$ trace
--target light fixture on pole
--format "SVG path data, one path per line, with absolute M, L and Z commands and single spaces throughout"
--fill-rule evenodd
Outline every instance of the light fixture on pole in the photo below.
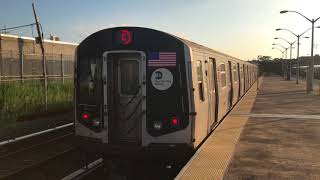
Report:
M 306 19 L 310 22 L 311 22 L 312 26 L 311 27 L 312 31 L 311 42 L 311 62 L 310 60 L 307 76 L 307 93 L 311 93 L 313 89 L 313 85 L 314 67 L 314 58 L 313 54 L 314 44 L 314 26 L 315 22 L 317 22 L 320 18 L 320 17 L 319 17 L 315 19 L 310 19 L 305 16 L 299 12 L 290 10 L 284 10 L 279 12 L 281 13 L 279 14 L 283 14 L 289 12 L 295 13 L 300 15 Z
M 271 45 L 278 46 L 284 49 L 282 56 L 281 64 L 283 75 L 282 73 L 284 80 L 285 78 L 286 80 L 285 75 L 287 71 L 285 67 L 284 53 L 285 51 L 285 59 L 287 59 L 287 51 L 289 47 L 287 47 L 287 48 L 280 44 L 274 43 Z
M 282 54 L 282 60 L 284 58 L 283 55 L 284 57 L 284 52 L 286 52 L 276 47 L 272 47 L 272 49 L 274 49 L 279 50 Z
M 292 79 L 291 78 L 291 68 L 292 54 L 292 46 L 296 41 L 290 43 L 289 41 L 283 38 L 279 37 L 278 37 L 273 38 L 277 40 L 278 39 L 280 39 L 286 41 L 290 46 L 290 60 L 288 64 L 287 81 L 288 80 Z
M 301 36 L 311 29 L 312 28 L 309 28 L 302 33 L 301 34 L 297 34 L 288 29 L 282 28 L 277 28 L 276 31 L 281 31 L 281 30 L 290 32 L 293 35 L 297 37 L 297 61 L 296 76 L 296 84 L 300 83 L 299 82 L 300 67 L 299 54 L 300 38 Z M 308 37 L 301 37 L 304 38 L 310 38 Z M 319 26 L 315 28 L 320 28 L 320 26 Z
M 285 59 L 287 59 L 287 50 L 290 48 L 288 46 L 287 48 L 282 45 L 277 43 L 273 43 L 272 45 L 277 46 L 279 46 L 283 48 L 285 53 L 286 53 L 285 55 Z M 283 56 L 283 58 L 284 58 L 284 57 Z

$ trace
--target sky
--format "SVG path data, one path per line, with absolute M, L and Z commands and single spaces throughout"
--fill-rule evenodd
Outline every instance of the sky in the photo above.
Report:
M 296 37 L 285 31 L 275 31 L 276 28 L 285 28 L 289 29 L 295 33 L 299 34 L 311 27 L 311 23 L 298 14 L 292 13 L 280 14 L 280 10 L 294 10 L 299 12 L 311 19 L 320 17 L 320 0 L 90 0 L 0 0 L 0 28 L 29 24 L 34 22 L 31 3 L 34 1 L 39 20 L 42 25 L 45 37 L 49 37 L 50 34 L 57 36 L 63 41 L 79 43 L 89 35 L 99 30 L 117 26 L 135 26 L 152 28 L 163 31 L 183 37 L 195 42 L 244 60 L 249 60 L 256 59 L 258 55 L 271 56 L 275 58 L 281 57 L 281 52 L 277 50 L 272 49 L 272 44 L 275 43 L 288 47 L 288 43 L 282 40 L 274 40 L 275 37 L 281 37 L 286 39 L 290 42 L 296 41 Z M 301 56 L 310 55 L 311 39 L 301 39 L 300 52 Z M 315 54 L 320 54 L 320 28 L 315 30 L 315 48 L 314 50 Z M 24 36 L 32 36 L 31 27 L 21 29 L 18 31 L 10 31 L 10 33 Z M 296 46 L 292 50 L 292 57 L 296 57 Z M 304 35 L 311 37 L 311 30 Z M 314 25 L 320 27 L 320 20 Z M 288 59 L 291 53 L 288 52 Z

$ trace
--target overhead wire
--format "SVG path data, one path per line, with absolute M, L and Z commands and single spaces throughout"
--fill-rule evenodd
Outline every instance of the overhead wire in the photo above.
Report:
M 18 29 L 20 28 L 32 26 L 36 24 L 37 23 L 33 23 L 25 25 L 24 25 L 12 27 L 0 29 L 0 31 L 5 31 L 9 30 Z

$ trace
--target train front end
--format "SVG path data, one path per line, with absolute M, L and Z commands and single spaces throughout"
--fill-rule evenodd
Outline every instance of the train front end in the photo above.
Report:
M 190 111 L 190 95 L 188 91 L 188 71 L 186 47 L 182 41 L 171 35 L 151 29 L 134 27 L 121 27 L 102 30 L 91 35 L 78 45 L 75 75 L 75 131 L 77 144 L 87 149 L 97 149 L 105 154 L 131 155 L 135 153 L 144 155 L 158 153 L 171 153 L 176 155 L 181 150 L 187 150 L 192 149 L 192 133 Z

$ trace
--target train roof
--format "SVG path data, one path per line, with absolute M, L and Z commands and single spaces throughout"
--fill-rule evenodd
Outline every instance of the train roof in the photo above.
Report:
M 107 30 L 111 30 L 111 31 L 119 29 L 132 29 L 141 30 L 146 32 L 148 31 L 152 31 L 156 33 L 159 33 L 164 34 L 170 37 L 179 41 L 188 47 L 189 47 L 194 50 L 198 49 L 199 50 L 203 50 L 208 52 L 209 54 L 210 52 L 212 53 L 226 57 L 236 60 L 247 62 L 245 61 L 240 59 L 229 55 L 218 51 L 207 47 L 197 43 L 191 41 L 177 36 L 177 35 L 172 34 L 162 31 L 150 28 L 133 26 L 119 26 L 121 27 L 116 27 L 104 29 L 97 32 L 91 35 L 84 40 L 79 44 L 81 44 L 87 40 L 89 38 L 96 34 L 98 34 L 102 33 Z
M 182 41 L 183 43 L 192 48 L 195 48 L 204 50 L 212 52 L 216 54 L 219 54 L 220 55 L 229 57 L 235 59 L 242 61 L 245 61 L 238 58 L 232 56 L 218 51 L 202 45 L 186 39 L 179 37 L 175 35 L 169 34 L 171 35 Z
M 122 28 L 135 28 L 148 29 L 154 31 L 158 31 L 158 32 L 167 34 L 181 41 L 186 45 L 192 48 L 195 48 L 204 50 L 213 52 L 213 53 L 228 57 L 242 61 L 245 61 L 240 59 L 224 53 L 218 51 L 205 46 L 194 42 L 178 36 L 173 34 L 158 30 L 150 28 L 142 27 L 137 27 L 127 26 Z

